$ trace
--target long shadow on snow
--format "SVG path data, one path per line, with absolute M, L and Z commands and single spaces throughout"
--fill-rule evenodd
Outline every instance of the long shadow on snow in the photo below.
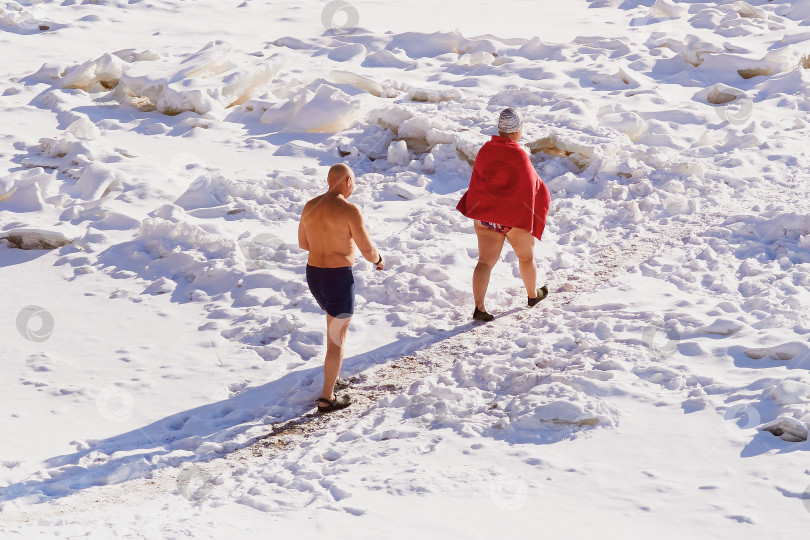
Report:
M 791 442 L 785 441 L 769 432 L 765 432 L 759 431 L 753 438 L 741 451 L 740 456 L 744 458 L 762 455 L 775 450 L 777 454 L 786 454 L 798 451 L 806 451 L 810 450 L 810 441 L 798 442 Z
M 32 261 L 50 252 L 52 250 L 27 250 L 12 248 L 0 241 L 0 268 L 14 266 L 12 265 L 23 264 Z M 2 236 L 2 232 L 0 232 L 0 236 Z
M 738 346 L 729 347 L 728 353 L 734 360 L 735 367 L 753 369 L 775 369 L 782 368 L 786 370 L 810 370 L 810 355 L 807 351 L 807 345 L 799 342 L 792 342 L 765 349 L 777 351 L 788 345 L 795 356 L 786 360 L 779 360 L 766 355 L 759 359 L 749 357 L 745 353 L 753 348 Z M 759 431 L 742 450 L 740 456 L 744 458 L 758 456 L 774 450 L 779 454 L 810 450 L 810 441 L 798 442 L 792 442 L 784 441 L 769 432 Z M 779 412 L 777 404 L 770 400 L 753 407 L 761 416 L 762 423 L 768 422 L 776 418 Z M 760 382 L 759 381 L 746 389 L 751 390 L 763 391 L 761 387 L 751 388 Z
M 69 496 L 80 490 L 97 486 L 115 484 L 138 478 L 150 477 L 153 470 L 218 458 L 250 445 L 272 430 L 270 424 L 286 423 L 314 412 L 318 392 L 307 387 L 323 374 L 320 366 L 289 373 L 277 380 L 246 390 L 231 398 L 173 414 L 143 427 L 98 441 L 91 441 L 91 447 L 73 453 L 52 457 L 42 463 L 49 469 L 47 478 L 21 481 L 3 488 L 0 500 L 13 500 L 25 497 L 41 495 L 47 500 Z M 443 341 L 474 327 L 471 322 L 449 330 L 407 342 L 395 342 L 343 360 L 345 372 L 357 374 L 359 369 L 371 367 L 413 352 L 427 345 Z M 300 425 L 312 421 L 316 415 L 302 418 Z M 248 433 L 250 429 L 268 425 L 258 433 Z
M 733 358 L 735 367 L 754 369 L 782 368 L 788 370 L 810 370 L 810 347 L 805 342 L 793 341 L 767 347 L 753 347 L 733 346 L 728 348 L 728 354 Z M 760 351 L 762 358 L 752 358 L 747 355 L 746 351 Z M 779 352 L 786 355 L 784 360 L 778 359 Z

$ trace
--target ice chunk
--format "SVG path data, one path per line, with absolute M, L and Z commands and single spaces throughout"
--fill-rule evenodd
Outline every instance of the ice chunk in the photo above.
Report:
M 349 84 L 367 92 L 377 97 L 394 97 L 392 96 L 386 96 L 384 89 L 379 83 L 371 78 L 348 71 L 338 70 L 333 70 L 330 75 L 330 79 L 337 84 Z
M 232 47 L 227 43 L 221 40 L 218 40 L 207 43 L 204 47 L 181 62 L 180 66 L 180 70 L 177 75 L 182 78 L 207 78 L 229 70 L 235 66 L 227 59 Z
M 591 79 L 592 83 L 606 89 L 622 89 L 637 88 L 639 84 L 634 77 L 625 68 L 621 68 L 617 71 L 599 72 L 592 74 Z
M 371 159 L 375 160 L 387 157 L 388 148 L 395 136 L 391 129 L 382 129 L 378 127 L 374 127 L 365 134 L 355 139 L 354 143 L 358 151 L 366 155 Z
M 286 63 L 286 59 L 281 57 L 271 59 L 270 63 L 235 70 L 222 78 L 221 96 L 218 100 L 227 108 L 242 104 L 258 93 L 260 89 L 278 73 Z
M 600 119 L 600 122 L 607 127 L 610 127 L 628 136 L 631 140 L 636 141 L 647 131 L 647 122 L 635 112 L 623 112 L 621 113 L 615 113 L 607 114 Z
M 737 100 L 746 96 L 745 92 L 741 90 L 721 83 L 718 83 L 710 87 L 702 90 L 695 94 L 694 99 L 708 104 L 721 105 Z
M 397 131 L 398 135 L 404 138 L 419 138 L 426 139 L 428 131 L 431 129 L 432 125 L 430 118 L 426 116 L 416 116 L 406 120 L 398 127 Z
M 689 34 L 684 39 L 681 45 L 681 54 L 685 61 L 697 67 L 703 63 L 705 57 L 726 52 L 724 48 L 713 43 L 704 41 L 695 35 Z
M 436 162 L 434 154 L 430 153 L 426 155 L 423 161 L 422 168 L 423 172 L 430 174 L 434 173 L 436 166 Z
M 311 133 L 317 132 L 322 133 L 335 133 L 349 128 L 355 123 L 361 111 L 359 104 L 344 92 L 330 85 L 322 84 L 316 89 L 315 94 L 309 102 L 302 106 L 293 120 L 284 130 L 289 131 L 297 131 Z
M 701 328 L 700 331 L 707 334 L 713 334 L 727 336 L 731 335 L 743 328 L 743 326 L 740 322 L 733 320 L 719 318 L 711 324 Z
M 49 250 L 56 249 L 73 242 L 63 234 L 59 232 L 36 229 L 14 229 L 1 234 L 0 239 L 6 240 L 10 247 L 26 250 Z
M 68 126 L 67 131 L 72 134 L 78 139 L 91 140 L 98 138 L 100 135 L 100 131 L 96 125 L 85 116 L 83 116 L 76 120 Z
M 534 416 L 541 421 L 559 425 L 564 424 L 583 426 L 587 425 L 592 426 L 598 423 L 599 419 L 592 414 L 588 413 L 578 404 L 563 400 L 556 400 L 548 404 L 538 406 L 534 411 Z
M 365 67 L 389 67 L 401 69 L 407 68 L 412 62 L 398 58 L 391 51 L 383 50 L 369 54 L 361 65 Z
M 768 357 L 774 360 L 780 360 L 785 361 L 793 359 L 795 357 L 804 355 L 808 353 L 808 347 L 805 343 L 792 342 L 771 347 L 746 349 L 745 354 L 750 358 L 759 360 L 763 358 Z
M 264 124 L 272 124 L 277 123 L 286 124 L 293 120 L 304 105 L 312 99 L 315 94 L 310 89 L 303 89 L 285 102 L 269 107 L 260 118 L 260 122 Z
M 676 4 L 670 0 L 656 0 L 654 4 L 650 8 L 648 15 L 653 18 L 676 18 L 680 17 L 687 12 L 687 8 Z
M 33 212 L 42 210 L 44 207 L 43 194 L 55 177 L 55 173 L 46 173 L 40 167 L 25 171 L 14 173 L 0 181 L 0 191 L 5 191 L 1 201 L 3 209 L 15 212 Z
M 16 191 L 16 187 L 9 190 L 5 193 L 0 194 L 0 202 L 4 202 L 8 200 L 15 192 Z
M 114 55 L 106 53 L 99 58 L 68 68 L 61 80 L 61 87 L 66 88 L 73 88 L 91 91 L 109 90 L 117 86 L 126 66 L 126 62 Z
M 444 101 L 456 101 L 460 99 L 461 95 L 456 89 L 413 88 L 412 88 L 408 89 L 408 96 L 412 101 L 421 102 L 438 103 Z
M 410 157 L 406 142 L 403 140 L 392 142 L 388 148 L 387 157 L 388 162 L 395 166 L 397 165 L 401 166 L 406 165 L 410 162 Z
M 230 200 L 230 180 L 221 176 L 203 175 L 192 181 L 186 191 L 173 203 L 185 210 L 190 210 L 202 208 L 208 208 L 222 205 L 226 203 Z
M 92 162 L 84 168 L 76 184 L 72 189 L 70 193 L 73 198 L 91 201 L 96 200 L 109 194 L 112 190 L 121 185 L 120 173 L 108 165 L 96 162 Z
M 554 135 L 548 136 L 526 144 L 533 154 L 538 152 L 542 152 L 552 156 L 558 156 L 567 157 L 583 170 L 589 166 L 594 161 L 595 153 L 593 149 L 578 142 L 572 139 L 564 138 Z
M 763 9 L 751 5 L 743 1 L 736 1 L 732 4 L 732 8 L 743 18 L 751 18 L 768 19 L 768 13 Z
M 801 422 L 793 417 L 782 415 L 775 420 L 764 425 L 759 428 L 760 431 L 765 431 L 769 432 L 785 441 L 792 442 L 807 441 L 808 431 L 805 425 Z
M 392 184 L 388 189 L 395 196 L 407 200 L 413 200 L 424 194 L 424 190 L 407 184 L 401 183 Z
M 107 54 L 98 59 L 68 68 L 60 81 L 63 87 L 83 89 L 96 92 L 114 89 L 111 98 L 144 111 L 156 111 L 169 115 L 176 115 L 186 111 L 193 111 L 201 115 L 210 114 L 224 117 L 226 108 L 244 103 L 252 97 L 287 64 L 287 57 L 281 54 L 260 61 L 240 62 L 227 43 L 220 41 L 207 43 L 202 49 L 179 62 L 171 57 L 161 57 L 148 51 L 140 54 L 121 52 L 123 59 L 117 55 Z M 44 65 L 38 77 L 45 77 Z

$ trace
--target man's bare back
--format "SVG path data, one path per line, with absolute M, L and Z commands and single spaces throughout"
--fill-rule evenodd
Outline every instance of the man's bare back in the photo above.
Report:
M 320 268 L 330 268 L 353 267 L 355 260 L 355 252 L 358 247 L 366 259 L 378 265 L 378 254 L 364 226 L 362 214 L 357 206 L 347 201 L 346 197 L 354 190 L 354 175 L 348 167 L 344 166 L 334 173 L 330 171 L 330 186 L 334 184 L 335 188 L 309 201 L 304 207 L 299 225 L 299 243 L 302 248 L 309 251 L 308 264 Z
M 305 205 L 300 222 L 302 230 L 309 247 L 308 264 L 316 267 L 327 268 L 349 267 L 354 266 L 356 245 L 352 237 L 350 221 L 358 219 L 359 211 L 356 206 L 346 200 L 342 195 L 333 192 L 329 192 L 311 200 Z

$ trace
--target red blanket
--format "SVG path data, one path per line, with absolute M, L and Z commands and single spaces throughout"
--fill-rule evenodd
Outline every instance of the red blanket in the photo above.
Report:
M 480 150 L 475 161 L 469 188 L 457 205 L 457 209 L 470 218 L 528 230 L 536 239 L 541 239 L 550 203 L 549 191 L 534 169 L 527 154 L 516 142 L 504 137 L 494 136 Z

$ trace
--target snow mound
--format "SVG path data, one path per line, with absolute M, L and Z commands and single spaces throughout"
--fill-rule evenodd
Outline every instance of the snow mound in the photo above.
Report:
M 0 179 L 0 188 L 4 192 L 3 199 L 0 203 L 0 208 L 14 212 L 34 212 L 42 210 L 45 206 L 44 199 L 55 178 L 55 174 L 47 172 L 40 168 L 34 168 L 26 171 L 17 172 Z
M 435 57 L 447 53 L 463 54 L 468 53 L 473 53 L 481 51 L 491 53 L 497 53 L 497 47 L 491 40 L 483 39 L 466 39 L 459 30 L 454 32 L 437 32 L 430 34 L 415 32 L 408 32 L 396 35 L 389 43 L 386 49 L 390 51 L 401 50 L 411 58 Z
M 122 185 L 122 175 L 116 170 L 105 164 L 97 162 L 92 162 L 83 168 L 75 185 L 70 189 L 65 190 L 75 199 L 89 201 L 95 200 L 108 196 L 114 189 L 120 189 Z
M 323 84 L 318 87 L 310 100 L 300 106 L 293 120 L 286 126 L 285 130 L 290 131 L 310 133 L 335 133 L 346 129 L 352 126 L 359 116 L 362 109 L 358 103 L 340 89 Z
M 563 384 L 554 383 L 537 387 L 530 392 L 526 399 L 517 400 L 506 407 L 505 411 L 510 417 L 510 425 L 519 432 L 525 430 L 524 435 L 550 427 L 557 427 L 571 429 L 598 425 L 609 427 L 617 425 L 616 410 L 604 402 L 600 402 Z
M 10 1 L 5 1 L 0 4 L 0 26 L 4 26 L 18 32 L 29 34 L 64 28 L 65 24 L 60 24 L 54 23 L 45 19 L 45 10 L 35 1 L 24 2 Z
M 800 382 L 793 380 L 785 380 L 772 387 L 769 392 L 772 399 L 780 405 L 803 404 L 810 402 L 810 384 Z
M 210 259 L 224 259 L 229 260 L 238 251 L 235 241 L 226 239 L 221 236 L 189 223 L 173 223 L 169 221 L 155 218 L 149 218 L 144 221 L 138 234 L 133 242 L 139 245 L 147 255 L 154 259 L 164 259 L 174 254 L 188 255 L 193 252 L 198 254 L 198 261 L 206 261 Z
M 685 7 L 677 4 L 669 0 L 656 0 L 654 4 L 650 8 L 648 14 L 649 17 L 658 18 L 662 17 L 669 18 L 669 17 L 676 18 L 683 16 L 687 11 Z
M 610 127 L 626 135 L 633 141 L 638 141 L 641 135 L 645 133 L 647 129 L 647 122 L 637 114 L 633 112 L 626 112 L 622 113 L 613 113 L 605 115 L 599 121 L 607 127 Z
M 231 290 L 243 274 L 244 260 L 236 241 L 187 222 L 174 222 L 159 218 L 146 218 L 134 240 L 111 247 L 108 251 L 110 264 L 122 270 L 135 271 L 146 280 L 170 279 L 183 286 L 182 291 L 190 299 L 203 300 L 207 295 L 220 293 Z

